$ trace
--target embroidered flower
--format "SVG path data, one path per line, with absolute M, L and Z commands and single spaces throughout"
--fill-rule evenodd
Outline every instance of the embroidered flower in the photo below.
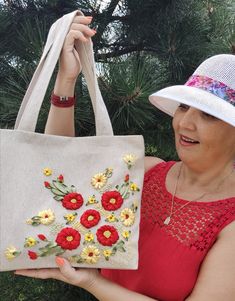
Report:
M 133 191 L 140 191 L 140 190 L 137 185 L 138 184 L 136 184 L 132 182 L 130 185 L 130 190 Z
M 110 249 L 105 249 L 103 252 L 103 254 L 106 260 L 109 260 L 109 258 L 112 254 L 112 250 Z
M 64 219 L 67 221 L 66 224 L 71 224 L 75 219 L 77 215 L 76 211 L 75 213 L 67 214 L 64 216 Z
M 28 251 L 28 255 L 31 260 L 36 260 L 38 257 L 37 253 L 32 251 Z
M 97 237 L 97 239 L 99 242 L 101 244 L 105 246 L 111 246 L 116 243 L 119 238 L 119 236 L 117 230 L 113 226 L 105 225 L 98 229 L 96 233 Z
M 81 224 L 85 227 L 88 228 L 90 228 L 98 224 L 100 220 L 100 213 L 98 211 L 91 209 L 90 210 L 86 210 L 82 215 L 80 219 Z
M 127 174 L 124 179 L 124 182 L 129 182 L 129 174 Z
M 124 162 L 127 164 L 128 169 L 130 169 L 135 163 L 137 159 L 137 157 L 135 155 L 131 154 L 127 154 L 124 156 L 123 157 Z
M 43 241 L 48 241 L 45 235 L 41 234 L 38 234 L 38 238 Z
M 81 257 L 84 261 L 90 264 L 94 264 L 95 263 L 99 260 L 100 256 L 100 252 L 98 248 L 92 245 L 90 245 L 86 247 L 82 250 Z
M 110 222 L 117 222 L 118 220 L 116 216 L 115 216 L 113 212 L 112 214 L 108 215 L 106 219 L 105 220 L 105 221 Z
M 73 192 L 75 193 L 70 193 L 64 196 L 62 203 L 63 207 L 64 207 L 69 210 L 75 210 L 80 208 L 83 204 L 83 198 L 80 194 Z
M 10 246 L 7 248 L 6 249 L 4 253 L 6 258 L 10 261 L 12 260 L 21 254 L 21 252 L 17 250 L 14 246 Z
M 123 230 L 122 233 L 123 238 L 128 241 L 129 237 L 130 237 L 131 231 Z
M 64 181 L 64 179 L 63 175 L 59 175 L 59 177 L 57 178 L 60 183 L 63 183 Z
M 40 217 L 40 223 L 46 225 L 48 225 L 54 222 L 55 218 L 54 212 L 50 209 L 42 211 L 41 210 L 38 214 L 39 219 Z
M 95 175 L 94 175 L 91 180 L 91 182 L 92 186 L 96 189 L 101 189 L 107 182 L 107 176 L 103 173 L 99 173 Z
M 110 191 L 103 193 L 103 194 L 101 198 L 101 202 L 104 209 L 110 211 L 114 211 L 118 209 L 122 206 L 123 202 L 123 199 L 121 195 L 118 191 Z
M 135 219 L 135 215 L 131 209 L 127 208 L 126 208 L 122 210 L 120 216 L 121 220 L 123 224 L 123 225 L 128 226 L 130 226 L 134 224 Z
M 48 176 L 52 175 L 52 169 L 48 168 L 44 168 L 43 172 L 44 174 L 44 175 Z
M 45 181 L 44 184 L 45 187 L 47 188 L 51 188 L 51 184 L 49 182 Z
M 80 244 L 81 237 L 80 233 L 76 230 L 72 228 L 68 227 L 67 227 L 63 229 L 62 229 L 57 236 L 56 241 L 56 243 L 64 249 L 68 250 L 72 250 L 77 248 Z
M 88 200 L 86 204 L 87 205 L 98 203 L 98 201 L 96 199 L 95 195 L 91 195 L 93 196 L 88 197 Z
M 85 241 L 88 242 L 92 242 L 94 240 L 94 236 L 89 230 L 89 232 L 85 234 Z
M 32 237 L 29 237 L 25 239 L 25 242 L 24 247 L 28 248 L 26 247 L 32 247 L 36 245 L 37 243 L 38 245 L 38 241 Z

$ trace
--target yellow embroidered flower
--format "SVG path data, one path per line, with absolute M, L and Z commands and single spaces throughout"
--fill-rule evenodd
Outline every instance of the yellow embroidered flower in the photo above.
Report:
M 50 209 L 42 211 L 41 210 L 38 214 L 38 215 L 40 218 L 40 220 L 41 224 L 48 225 L 52 223 L 53 223 L 54 219 L 55 221 L 55 216 L 53 211 Z
M 112 222 L 114 222 L 118 221 L 118 220 L 114 214 L 113 213 L 109 215 L 108 215 L 105 221 Z
M 64 217 L 64 219 L 68 222 L 65 224 L 69 224 L 72 223 L 75 219 L 77 215 L 77 213 L 72 213 L 70 214 L 66 214 Z
M 94 235 L 90 232 L 89 232 L 85 234 L 85 241 L 90 242 L 94 240 Z
M 93 204 L 97 202 L 94 194 L 92 197 L 91 195 L 88 199 L 88 204 Z
M 95 175 L 94 175 L 91 180 L 91 182 L 92 186 L 96 189 L 100 189 L 106 184 L 107 180 L 107 178 L 105 174 L 103 173 L 99 173 Z
M 138 158 L 134 155 L 132 154 L 125 154 L 127 155 L 123 156 L 123 159 L 126 164 L 127 164 L 129 170 L 133 165 L 134 165 L 137 159 Z
M 132 182 L 130 185 L 130 190 L 133 191 L 139 191 L 140 190 L 137 185 L 138 184 L 136 184 Z
M 44 174 L 44 175 L 48 176 L 52 175 L 52 169 L 48 168 L 44 168 L 43 172 Z
M 112 255 L 112 250 L 110 249 L 105 249 L 103 252 L 104 257 L 107 259 Z
M 20 251 L 16 251 L 18 250 L 13 246 L 11 246 L 7 248 L 4 253 L 6 258 L 9 260 L 12 260 L 21 254 L 21 252 Z
M 131 232 L 131 231 L 123 230 L 122 235 L 127 241 L 130 236 Z
M 81 257 L 84 261 L 90 264 L 94 264 L 95 263 L 99 260 L 100 256 L 100 253 L 97 247 L 90 245 L 86 247 L 82 250 Z
M 27 247 L 31 247 L 35 246 L 38 242 L 37 240 L 32 237 L 29 237 L 25 239 L 25 243 L 24 246 Z
M 126 208 L 122 210 L 120 216 L 121 220 L 123 224 L 123 225 L 128 226 L 130 226 L 134 224 L 135 219 L 135 215 L 131 209 L 127 208 Z

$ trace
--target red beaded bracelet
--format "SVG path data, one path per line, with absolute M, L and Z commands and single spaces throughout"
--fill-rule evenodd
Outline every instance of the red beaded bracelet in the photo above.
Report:
M 75 95 L 74 97 L 60 96 L 55 95 L 54 92 L 52 92 L 51 97 L 51 103 L 55 106 L 64 108 L 69 107 L 71 107 L 75 105 Z

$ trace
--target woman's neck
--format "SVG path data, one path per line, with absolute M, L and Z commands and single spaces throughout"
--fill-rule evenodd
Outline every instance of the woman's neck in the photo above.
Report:
M 208 168 L 208 166 L 205 167 L 201 166 L 199 168 L 198 164 L 195 169 L 186 164 L 182 162 L 182 166 L 181 173 L 180 178 L 181 176 L 181 183 L 184 183 L 184 186 L 190 187 L 191 186 L 197 187 L 205 190 L 206 191 L 214 189 L 217 190 L 222 187 L 225 181 L 226 183 L 226 180 L 230 179 L 234 170 L 233 162 L 229 162 L 221 164 L 217 164 L 217 162 Z

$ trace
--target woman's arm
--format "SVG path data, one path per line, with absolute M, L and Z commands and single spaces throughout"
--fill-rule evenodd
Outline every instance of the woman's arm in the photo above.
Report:
M 62 258 L 57 258 L 56 262 L 60 269 L 51 269 L 29 270 L 19 270 L 14 273 L 17 275 L 22 275 L 24 276 L 45 279 L 51 278 L 63 281 L 73 285 L 81 287 L 89 292 L 95 296 L 98 300 L 103 301 L 122 301 L 126 300 L 131 301 L 159 301 L 148 297 L 129 290 L 114 283 L 104 278 L 97 270 L 93 269 L 76 269 L 72 267 L 68 261 Z
M 87 42 L 87 37 L 92 37 L 96 32 L 88 27 L 92 20 L 90 17 L 76 16 L 73 21 L 70 28 L 69 32 L 66 37 L 60 57 L 59 68 L 58 74 L 56 80 L 54 90 L 54 94 L 59 96 L 63 96 L 74 97 L 74 91 L 77 78 L 81 70 L 81 67 L 79 57 L 74 47 L 75 40 L 79 40 L 81 42 Z M 45 134 L 68 136 L 75 136 L 74 117 L 74 106 L 67 108 L 61 108 L 51 105 L 45 129 Z
M 235 251 L 235 221 L 221 231 L 217 241 L 207 255 L 201 267 L 199 275 L 195 286 L 192 293 L 185 301 L 219 301 L 223 300 L 230 301 L 235 301 L 235 257 L 234 259 Z

